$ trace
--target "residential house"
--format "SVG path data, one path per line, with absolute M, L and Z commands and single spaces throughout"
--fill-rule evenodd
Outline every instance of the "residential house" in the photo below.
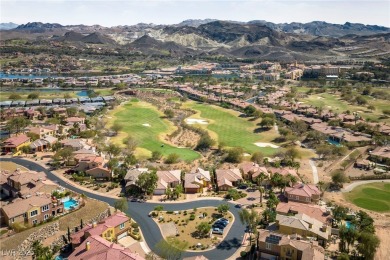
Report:
M 94 168 L 86 170 L 85 173 L 90 176 L 91 176 L 95 179 L 103 179 L 108 180 L 112 178 L 112 174 L 110 170 L 107 168 L 100 166 Z
M 48 185 L 54 189 L 55 189 L 56 185 L 50 181 L 46 179 L 46 174 L 43 172 L 27 171 L 23 171 L 17 170 L 12 173 L 8 173 L 7 171 L 2 171 L 0 177 L 0 184 L 1 194 L 7 197 L 15 198 L 18 197 L 27 197 L 32 195 L 39 191 L 43 186 Z
M 26 146 L 30 144 L 30 137 L 24 134 L 19 134 L 21 135 L 14 136 L 7 139 L 3 142 L 2 147 L 3 152 L 18 152 L 21 147 Z
M 139 187 L 137 186 L 136 181 L 138 180 L 138 176 L 141 174 L 150 171 L 146 168 L 133 168 L 135 169 L 130 169 L 126 174 L 124 179 L 125 183 L 125 190 L 128 191 L 134 190 L 135 191 L 139 191 Z
M 110 242 L 117 242 L 118 240 L 127 236 L 131 230 L 131 222 L 130 218 L 125 215 L 126 214 L 120 212 L 110 216 L 98 223 L 94 222 L 95 223 L 85 225 L 82 229 L 75 233 L 71 235 L 71 241 L 73 248 L 77 246 L 89 237 L 94 236 L 99 236 Z
M 384 146 L 382 147 L 378 147 L 376 148 L 372 151 L 370 153 L 369 159 L 372 161 L 390 166 L 390 146 Z
M 289 235 L 281 234 L 272 232 L 268 230 L 260 230 L 259 232 L 258 243 L 259 259 L 267 259 L 272 260 L 277 259 L 300 260 L 325 260 L 324 252 L 324 248 L 320 247 L 315 241 L 313 242 L 300 240 Z
M 110 260 L 114 259 L 129 260 L 144 260 L 144 258 L 135 253 L 131 252 L 130 250 L 119 245 L 108 241 L 103 238 L 99 236 L 94 235 L 89 237 L 79 246 L 66 258 L 69 260 L 89 259 Z
M 251 180 L 254 182 L 256 182 L 256 178 L 262 173 L 268 177 L 269 179 L 270 175 L 270 174 L 266 168 L 258 165 L 257 163 L 249 162 L 245 162 L 239 165 L 242 172 L 242 177 L 243 175 L 244 179 Z M 263 185 L 267 184 L 269 182 L 266 180 L 264 180 L 262 184 Z
M 318 241 L 321 246 L 326 246 L 327 241 L 331 238 L 331 228 L 326 224 L 322 223 L 322 222 L 310 217 L 305 214 L 298 214 L 294 216 L 288 216 L 277 214 L 276 219 L 276 225 L 278 228 L 278 232 L 285 234 L 294 235 L 298 235 L 304 238 L 314 238 Z
M 58 140 L 56 137 L 50 136 L 46 136 L 39 139 L 38 139 L 34 141 L 30 144 L 30 149 L 31 147 L 32 152 L 40 152 L 44 151 L 48 149 Z
M 203 191 L 203 188 L 211 188 L 211 179 L 210 172 L 204 170 L 200 168 L 197 168 L 196 170 L 191 173 L 185 174 L 184 187 L 186 193 L 198 193 Z
M 54 129 L 51 127 L 42 126 L 40 127 L 28 127 L 26 128 L 26 132 L 33 133 L 39 136 L 39 138 L 42 138 L 48 136 L 55 136 L 56 132 L 56 129 Z
M 276 210 L 277 213 L 283 215 L 300 214 L 304 214 L 321 222 L 325 224 L 326 223 L 331 223 L 332 219 L 332 217 L 329 211 L 318 205 L 312 204 L 304 204 L 290 201 L 286 203 L 282 202 L 281 202 L 277 205 Z
M 284 194 L 288 201 L 294 201 L 302 203 L 312 203 L 316 204 L 319 201 L 321 192 L 319 190 L 315 185 L 309 184 L 298 183 L 291 187 L 286 187 L 285 190 Z
M 100 156 L 90 153 L 86 154 L 76 154 L 75 157 L 77 164 L 74 168 L 75 171 L 81 172 L 92 169 L 98 167 L 102 167 L 104 163 L 104 158 Z
M 32 225 L 40 223 L 47 220 L 51 217 L 53 217 L 64 212 L 64 204 L 59 200 L 52 200 L 51 195 L 44 195 L 34 195 L 29 197 L 25 199 L 19 199 L 15 200 L 11 203 L 6 205 L 1 208 L 1 220 L 3 224 L 10 226 L 15 223 L 26 223 Z
M 166 193 L 167 188 L 173 188 L 180 184 L 181 182 L 181 170 L 170 170 L 166 171 L 157 171 L 156 173 L 158 177 L 157 187 L 154 191 L 154 195 L 161 195 Z
M 236 169 L 217 169 L 216 171 L 217 185 L 219 191 L 226 191 L 232 188 L 237 186 L 241 183 L 242 179 L 241 173 L 239 169 L 235 168 Z
M 70 148 L 75 151 L 77 151 L 83 149 L 85 147 L 85 143 L 80 139 L 64 139 L 66 140 L 61 140 L 60 142 L 63 146 L 65 148 Z

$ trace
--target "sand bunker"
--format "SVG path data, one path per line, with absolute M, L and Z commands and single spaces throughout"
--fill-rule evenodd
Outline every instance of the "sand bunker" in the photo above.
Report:
M 203 119 L 196 119 L 192 118 L 189 118 L 185 119 L 186 123 L 190 125 L 193 124 L 200 124 L 204 125 L 208 124 L 208 121 Z
M 243 156 L 247 157 L 245 156 L 249 156 L 251 155 L 247 153 L 243 153 Z
M 317 99 L 325 99 L 322 97 L 317 97 Z
M 266 147 L 275 148 L 275 149 L 279 148 L 279 146 L 269 143 L 264 143 L 258 142 L 253 144 L 257 145 L 255 146 L 262 147 Z
M 142 125 L 146 127 L 151 127 L 151 125 L 147 123 L 143 124 Z

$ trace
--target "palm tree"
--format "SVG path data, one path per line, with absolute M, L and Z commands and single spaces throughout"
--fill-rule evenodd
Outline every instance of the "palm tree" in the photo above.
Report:
M 259 186 L 258 189 L 260 193 L 260 204 L 262 208 L 263 193 L 265 192 L 265 190 L 263 186 Z
M 246 209 L 242 209 L 239 213 L 239 216 L 241 223 L 248 226 L 248 230 L 250 235 L 250 244 L 252 244 L 252 233 L 255 234 L 257 234 L 258 233 L 257 226 L 260 220 L 259 214 L 255 211 L 252 208 L 250 212 Z

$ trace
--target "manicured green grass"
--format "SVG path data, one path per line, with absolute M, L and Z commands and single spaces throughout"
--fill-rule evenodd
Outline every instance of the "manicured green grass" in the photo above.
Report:
M 346 198 L 351 202 L 359 207 L 379 212 L 390 212 L 390 184 L 380 183 L 373 183 L 371 184 L 362 185 L 357 187 L 347 194 L 345 194 Z
M 239 117 L 239 112 L 207 104 L 192 102 L 188 102 L 184 105 L 199 112 L 197 115 L 191 116 L 191 118 L 198 118 L 207 119 L 210 123 L 207 125 L 201 125 L 211 132 L 212 138 L 216 138 L 219 143 L 223 143 L 229 147 L 242 147 L 246 152 L 251 153 L 259 151 L 266 155 L 271 155 L 279 151 L 277 149 L 266 147 L 259 147 L 253 144 L 259 142 L 269 142 L 279 135 L 272 129 L 272 130 L 260 133 L 255 133 L 254 130 L 259 127 L 255 124 L 260 121 L 251 121 L 247 118 L 243 118 Z
M 178 148 L 170 145 L 163 141 L 164 134 L 172 132 L 175 130 L 174 125 L 166 119 L 162 118 L 163 114 L 150 104 L 145 102 L 140 101 L 138 102 L 134 102 L 128 103 L 121 107 L 111 113 L 112 117 L 108 125 L 110 125 L 114 122 L 116 122 L 123 126 L 123 128 L 118 136 L 112 138 L 113 143 L 121 144 L 123 140 L 127 136 L 133 137 L 138 143 L 138 147 L 142 149 L 136 149 L 136 155 L 139 157 L 150 157 L 153 151 L 159 151 L 164 156 L 174 153 L 178 154 L 182 160 L 188 161 L 192 161 L 200 157 L 199 153 L 187 148 Z M 145 126 L 145 124 L 149 124 L 150 126 Z
M 328 93 L 323 93 L 319 94 L 314 94 L 302 100 L 306 104 L 312 105 L 318 107 L 322 107 L 325 109 L 331 109 L 335 112 L 339 114 L 347 110 L 351 112 L 358 112 L 362 117 L 366 119 L 379 120 L 379 117 L 381 116 L 384 109 L 388 109 L 389 105 L 389 101 L 383 100 L 374 99 L 370 97 L 366 97 L 368 101 L 368 104 L 372 105 L 376 108 L 374 111 L 370 111 L 367 107 L 363 106 L 353 105 L 349 104 L 345 101 L 340 99 L 340 97 L 336 95 Z M 380 119 L 382 121 L 390 122 L 390 119 Z

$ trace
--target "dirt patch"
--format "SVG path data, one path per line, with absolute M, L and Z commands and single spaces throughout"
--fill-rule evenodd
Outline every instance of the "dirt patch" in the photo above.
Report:
M 0 170 L 3 170 L 12 172 L 19 168 L 19 169 L 23 171 L 27 171 L 29 169 L 24 168 L 24 167 L 19 165 L 12 162 L 8 162 L 2 161 L 0 163 Z

